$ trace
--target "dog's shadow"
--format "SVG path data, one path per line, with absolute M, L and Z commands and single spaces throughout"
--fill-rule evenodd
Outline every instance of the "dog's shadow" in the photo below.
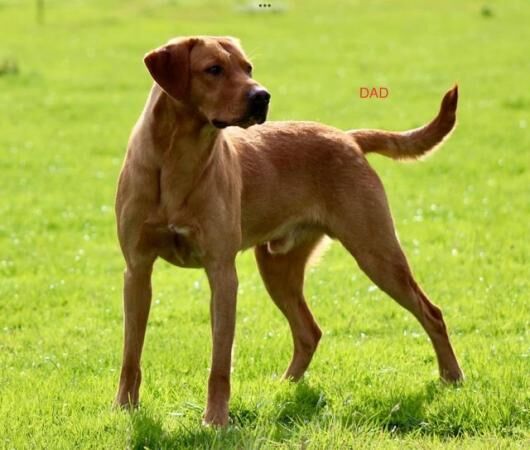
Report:
M 380 430 L 395 435 L 406 435 L 410 433 L 433 434 L 430 423 L 430 417 L 427 407 L 445 390 L 453 387 L 444 385 L 437 381 L 433 381 L 421 388 L 405 395 L 394 392 L 374 392 L 367 398 L 362 398 L 352 401 L 345 399 L 343 412 L 339 419 L 342 427 L 348 429 L 362 429 L 367 427 Z M 445 434 L 446 437 L 459 435 L 461 430 L 455 429 Z
M 398 396 L 390 394 L 375 395 L 370 399 L 363 398 L 357 402 L 348 402 L 347 397 L 340 416 L 332 416 L 323 391 L 301 381 L 287 397 L 283 392 L 274 401 L 275 407 L 274 411 L 261 418 L 259 404 L 252 409 L 234 406 L 231 411 L 231 425 L 225 429 L 219 430 L 214 428 L 194 426 L 190 428 L 182 427 L 175 431 L 171 431 L 164 429 L 162 420 L 141 409 L 131 414 L 132 431 L 127 448 L 139 449 L 150 448 L 228 448 L 253 447 L 252 443 L 259 440 L 258 434 L 267 433 L 266 439 L 284 441 L 297 432 L 298 425 L 315 421 L 321 422 L 324 428 L 328 421 L 339 421 L 342 428 L 354 430 L 368 421 L 371 427 L 393 434 L 402 434 L 428 432 L 425 405 L 433 401 L 442 388 L 438 383 L 430 383 L 424 388 L 405 396 Z M 199 412 L 195 411 L 194 416 Z

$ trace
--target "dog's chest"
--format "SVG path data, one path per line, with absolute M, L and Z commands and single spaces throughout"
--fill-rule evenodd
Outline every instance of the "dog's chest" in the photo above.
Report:
M 159 256 L 172 264 L 182 267 L 202 267 L 202 259 L 203 251 L 200 242 L 200 230 L 196 223 L 187 216 L 177 211 L 169 212 L 160 207 L 144 222 L 141 235 L 140 245 L 147 247 Z
M 192 239 L 187 235 L 187 230 L 183 233 L 180 231 L 171 231 L 172 235 L 171 245 L 166 250 L 166 252 L 163 251 L 160 256 L 169 262 L 178 266 L 183 267 L 197 268 L 203 266 L 202 258 L 203 252 L 196 241 Z

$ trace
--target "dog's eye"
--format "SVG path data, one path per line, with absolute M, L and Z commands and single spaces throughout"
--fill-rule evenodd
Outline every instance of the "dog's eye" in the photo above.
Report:
M 246 69 L 247 74 L 250 76 L 252 76 L 253 67 L 250 65 L 248 65 Z
M 222 67 L 218 65 L 214 65 L 209 67 L 204 71 L 207 73 L 215 76 L 220 75 L 223 71 Z

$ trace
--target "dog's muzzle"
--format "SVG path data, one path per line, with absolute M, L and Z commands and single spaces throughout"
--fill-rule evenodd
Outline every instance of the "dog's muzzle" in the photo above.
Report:
M 243 128 L 247 128 L 252 125 L 257 124 L 262 124 L 267 119 L 268 108 L 271 96 L 268 91 L 262 88 L 258 88 L 251 91 L 248 96 L 248 103 L 247 110 L 243 118 L 231 123 L 215 119 L 211 123 L 217 128 L 221 129 L 230 126 L 238 126 Z

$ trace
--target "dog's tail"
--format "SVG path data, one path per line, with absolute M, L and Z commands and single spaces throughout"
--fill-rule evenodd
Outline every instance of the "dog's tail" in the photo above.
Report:
M 364 129 L 347 131 L 349 135 L 353 137 L 364 153 L 375 152 L 394 159 L 418 159 L 432 151 L 446 139 L 456 124 L 456 112 L 458 100 L 458 86 L 456 85 L 444 95 L 438 115 L 428 124 L 418 128 L 403 132 Z

